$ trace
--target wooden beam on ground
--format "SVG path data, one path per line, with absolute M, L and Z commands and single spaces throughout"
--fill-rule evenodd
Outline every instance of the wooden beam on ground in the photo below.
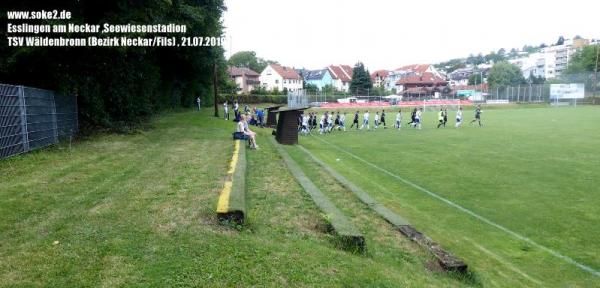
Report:
M 315 162 L 325 170 L 343 186 L 355 194 L 360 200 L 388 222 L 394 226 L 394 228 L 410 239 L 426 249 L 436 257 L 440 266 L 447 271 L 451 271 L 463 273 L 467 272 L 468 267 L 467 264 L 449 252 L 445 251 L 442 247 L 420 232 L 415 229 L 409 222 L 374 199 L 366 192 L 354 184 L 342 175 L 326 164 L 305 148 L 299 144 L 299 148 Z
M 298 165 L 281 146 L 272 138 L 270 139 L 283 159 L 292 175 L 302 187 L 310 196 L 319 209 L 326 215 L 327 219 L 326 219 L 331 225 L 335 234 L 339 237 L 339 241 L 343 248 L 358 251 L 364 251 L 366 247 L 364 236 L 358 230 L 350 221 L 327 197 L 305 174 Z

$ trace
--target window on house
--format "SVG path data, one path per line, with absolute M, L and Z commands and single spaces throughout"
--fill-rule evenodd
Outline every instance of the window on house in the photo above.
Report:
M 279 84 L 279 80 L 275 80 L 275 83 L 278 84 Z

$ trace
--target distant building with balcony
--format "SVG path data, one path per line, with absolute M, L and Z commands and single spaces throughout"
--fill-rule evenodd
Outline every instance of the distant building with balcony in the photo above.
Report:
M 510 60 L 508 61 L 520 67 L 524 77 L 527 78 L 531 75 L 548 79 L 554 78 L 560 76 L 568 67 L 569 62 L 577 51 L 583 47 L 590 44 L 589 40 L 581 38 L 566 39 L 563 45 L 556 45 L 544 48 L 538 53 L 532 53 L 526 57 Z
M 510 63 L 514 64 L 520 68 L 524 77 L 527 79 L 531 76 L 544 78 L 549 79 L 556 77 L 557 75 L 555 68 L 556 66 L 556 53 L 539 53 L 532 53 L 527 57 L 509 60 Z
M 568 67 L 569 62 L 574 54 L 579 50 L 585 46 L 590 44 L 590 41 L 588 39 L 580 38 L 574 38 L 565 40 L 563 45 L 558 45 L 547 47 L 542 49 L 542 53 L 551 54 L 544 57 L 547 59 L 554 57 L 554 76 L 558 76 L 562 74 Z M 545 78 L 551 78 L 550 76 Z
M 239 89 L 237 93 L 240 94 L 244 93 L 246 94 L 257 88 L 260 84 L 259 77 L 258 73 L 248 68 L 228 67 L 227 71 L 230 78 L 232 80 L 236 83 Z

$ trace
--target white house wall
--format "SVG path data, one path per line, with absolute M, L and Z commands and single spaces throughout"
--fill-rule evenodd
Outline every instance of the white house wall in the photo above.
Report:
M 280 91 L 286 88 L 287 88 L 288 91 L 297 91 L 303 89 L 303 84 L 301 79 L 284 79 L 283 81 L 283 85 Z
M 283 78 L 273 69 L 269 66 L 267 66 L 260 75 L 259 78 L 262 87 L 269 91 L 273 91 L 276 87 L 279 91 L 282 91 L 284 87 L 283 84 Z

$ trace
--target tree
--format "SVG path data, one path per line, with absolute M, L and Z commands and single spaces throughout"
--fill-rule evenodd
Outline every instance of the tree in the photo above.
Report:
M 545 48 L 548 46 L 544 43 L 540 44 L 539 48 Z
M 237 92 L 241 89 L 234 81 L 230 79 L 225 79 L 227 80 L 221 81 L 219 89 L 221 93 L 233 94 L 237 94 Z
M 505 60 L 504 54 L 496 54 L 495 52 L 491 52 L 491 53 L 485 56 L 485 62 L 495 62 L 493 63 L 499 62 Z
M 486 58 L 482 55 L 482 53 L 477 54 L 479 55 L 470 54 L 466 61 L 471 64 L 476 65 L 478 65 L 486 62 Z
M 476 72 L 469 77 L 468 81 L 468 85 L 478 85 L 482 84 L 483 81 L 481 77 L 481 74 Z
M 391 92 L 385 89 L 385 87 L 381 86 L 379 87 L 374 87 L 372 92 L 370 92 L 370 95 L 377 96 L 386 96 L 391 95 Z
M 506 61 L 502 61 L 495 64 L 490 70 L 488 77 L 488 82 L 491 86 L 495 87 L 500 86 L 509 86 L 523 84 L 526 82 L 519 67 Z
M 506 52 L 507 51 L 503 48 L 500 48 L 497 53 L 499 55 L 503 57 L 505 56 Z
M 475 65 L 477 65 L 481 64 L 485 62 L 485 59 L 483 55 L 481 54 L 483 53 L 479 53 L 476 58 L 476 61 Z
M 596 68 L 596 63 L 598 60 L 598 53 L 600 49 L 600 45 L 589 45 L 584 47 L 573 55 L 568 64 L 566 72 L 568 74 L 573 74 L 589 72 L 594 72 Z
M 563 45 L 565 40 L 563 36 L 559 36 L 558 41 L 557 39 L 556 45 Z
M 305 83 L 304 86 L 304 90 L 308 93 L 316 94 L 315 93 L 319 90 L 317 86 L 317 85 L 309 83 Z
M 529 76 L 527 80 L 528 83 L 531 84 L 543 84 L 547 81 L 546 80 L 544 77 L 540 76 L 535 76 L 533 75 L 533 71 L 531 71 Z
M 347 94 L 347 93 L 337 90 L 333 85 L 329 84 L 326 85 L 321 88 L 321 93 L 325 95 L 343 95 Z
M 228 61 L 228 65 L 238 67 L 245 67 L 250 69 L 260 74 L 269 64 L 278 64 L 277 61 L 270 60 L 266 60 L 255 55 L 257 54 L 253 51 L 241 51 L 232 55 Z
M 451 60 L 434 65 L 437 69 L 440 69 L 445 71 L 448 73 L 450 73 L 456 70 L 461 68 L 465 68 L 465 59 L 463 58 L 459 58 L 455 59 L 451 59 Z
M 7 47 L 7 41 L 0 41 L 0 83 L 9 83 L 53 90 L 59 93 L 77 95 L 79 118 L 81 127 L 114 127 L 146 119 L 153 114 L 170 107 L 189 107 L 195 104 L 195 99 L 201 96 L 203 104 L 213 105 L 213 79 L 215 69 L 219 81 L 225 80 L 226 66 L 222 47 L 55 47 L 51 49 L 44 47 Z M 95 1 L 43 1 L 31 0 L 9 1 L 0 1 L 0 11 L 14 10 L 18 11 L 65 10 L 72 12 L 72 18 L 69 22 L 95 25 L 105 23 L 163 24 L 170 23 L 185 25 L 187 29 L 186 35 L 222 37 L 223 32 L 221 17 L 225 9 L 224 0 L 199 1 L 195 0 L 176 0 L 172 1 L 156 0 L 133 1 L 127 0 Z M 153 33 L 118 34 L 130 37 L 154 37 Z M 56 20 L 40 20 L 35 24 L 56 24 Z M 98 34 L 89 36 L 103 36 Z
M 529 45 L 524 45 L 522 49 L 523 52 L 530 53 L 534 53 L 538 51 L 539 51 L 540 48 L 531 46 Z
M 363 62 L 358 62 L 353 69 L 353 74 L 352 79 L 350 85 L 350 89 L 351 93 L 355 93 L 357 95 L 365 95 L 369 94 L 373 87 L 372 81 L 369 72 L 365 68 Z
M 254 51 L 241 51 L 234 54 L 230 57 L 228 61 L 228 65 L 236 67 L 245 67 L 253 70 L 259 73 L 263 70 L 258 71 L 257 69 L 259 68 L 257 59 L 256 54 Z

